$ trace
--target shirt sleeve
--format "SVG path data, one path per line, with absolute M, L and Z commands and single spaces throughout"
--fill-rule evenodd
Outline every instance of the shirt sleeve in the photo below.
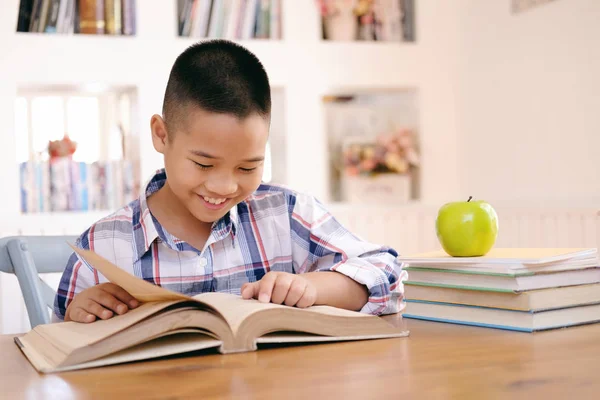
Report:
M 66 310 L 76 294 L 98 283 L 98 276 L 97 271 L 84 261 L 74 251 L 71 255 L 63 272 L 55 298 L 54 305 L 54 315 L 61 321 L 64 321 Z M 75 247 L 88 250 L 90 249 L 88 237 L 88 230 L 76 240 Z
M 407 278 L 407 272 L 402 269 L 402 264 L 397 261 L 398 253 L 392 248 L 367 242 L 353 234 L 345 228 L 313 197 L 302 194 L 288 195 L 292 241 L 292 259 L 296 274 L 317 271 L 336 271 L 367 287 L 369 298 L 361 312 L 377 315 L 396 313 L 404 309 L 403 296 L 404 289 L 403 283 Z

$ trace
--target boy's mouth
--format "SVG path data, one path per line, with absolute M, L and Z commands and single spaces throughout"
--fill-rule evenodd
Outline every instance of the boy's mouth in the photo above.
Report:
M 199 195 L 198 195 L 205 207 L 206 207 L 212 210 L 217 210 L 221 209 L 228 203 L 230 199 L 228 198 L 215 198 Z

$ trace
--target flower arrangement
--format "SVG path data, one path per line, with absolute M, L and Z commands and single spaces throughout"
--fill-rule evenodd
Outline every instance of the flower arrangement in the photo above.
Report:
M 379 135 L 374 142 L 364 143 L 351 143 L 347 145 L 343 151 L 343 171 L 348 176 L 386 174 L 408 174 L 410 167 L 419 166 L 419 155 L 416 148 L 413 131 L 408 129 L 401 129 L 390 133 Z
M 48 151 L 50 159 L 53 159 L 61 157 L 69 157 L 73 155 L 77 148 L 77 143 L 73 141 L 69 138 L 68 134 L 65 134 L 61 140 L 49 141 L 48 144 Z

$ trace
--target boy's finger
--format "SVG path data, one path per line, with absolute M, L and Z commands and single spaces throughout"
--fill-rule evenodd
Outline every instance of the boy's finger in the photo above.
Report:
M 243 284 L 241 290 L 241 294 L 243 299 L 249 299 L 254 298 L 258 296 L 258 289 L 259 287 L 258 282 L 250 282 Z
M 126 290 L 115 284 L 110 283 L 105 285 L 103 289 L 107 292 L 111 294 L 117 299 L 128 305 L 131 308 L 135 308 L 139 306 L 139 302 L 130 294 Z
M 308 284 L 310 285 L 307 285 L 305 290 L 301 298 L 300 298 L 296 304 L 296 307 L 300 308 L 304 308 L 309 307 L 315 304 L 317 297 L 317 293 L 316 288 L 312 285 Z
M 96 291 L 91 295 L 90 299 L 107 309 L 111 310 L 120 315 L 126 313 L 128 309 L 127 305 L 123 303 L 110 293 L 105 291 Z
M 81 306 L 81 308 L 89 313 L 94 315 L 101 319 L 105 320 L 110 318 L 114 315 L 112 311 L 104 307 L 93 299 L 89 298 L 85 300 Z
M 271 298 L 271 302 L 277 304 L 282 304 L 288 295 L 288 293 L 292 284 L 293 279 L 291 275 L 285 274 L 277 275 L 277 279 L 275 281 Z
M 302 297 L 306 289 L 307 285 L 306 281 L 303 279 L 295 279 L 292 283 L 285 299 L 285 305 L 290 306 L 295 306 Z
M 272 294 L 275 282 L 277 278 L 277 274 L 271 273 L 267 273 L 259 282 L 259 288 L 258 299 L 260 302 L 267 303 L 271 301 Z
M 76 322 L 86 323 L 90 323 L 95 321 L 96 320 L 96 316 L 89 313 L 80 307 L 75 308 L 69 312 L 69 316 L 68 320 Z M 67 321 L 67 319 L 64 320 Z

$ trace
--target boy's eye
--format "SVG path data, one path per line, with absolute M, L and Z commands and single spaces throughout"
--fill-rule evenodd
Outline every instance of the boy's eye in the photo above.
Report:
M 256 171 L 256 167 L 252 168 L 241 168 L 239 169 L 243 172 L 249 173 L 254 171 L 255 169 Z
M 212 167 L 212 165 L 207 165 L 201 164 L 197 162 L 194 161 L 194 163 L 202 169 L 205 170 L 203 169 L 208 169 Z

